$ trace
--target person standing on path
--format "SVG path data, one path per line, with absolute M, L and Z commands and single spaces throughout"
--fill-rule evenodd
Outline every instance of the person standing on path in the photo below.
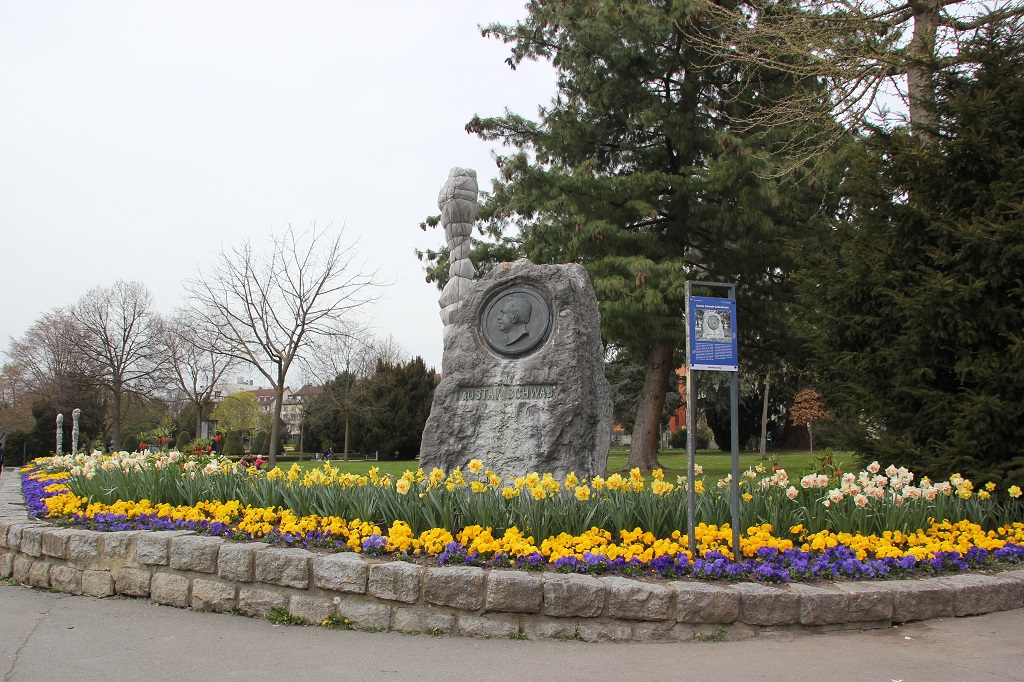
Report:
M 2 470 L 4 463 L 6 452 L 4 445 L 0 442 L 0 475 L 2 475 Z

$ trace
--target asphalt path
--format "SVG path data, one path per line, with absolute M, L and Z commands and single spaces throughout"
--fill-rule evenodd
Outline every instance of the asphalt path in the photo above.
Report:
M 1024 608 L 969 618 L 938 619 L 879 630 L 812 634 L 782 634 L 733 642 L 696 641 L 668 644 L 593 644 L 576 641 L 532 641 L 329 630 L 321 627 L 277 626 L 262 620 L 161 606 L 144 599 L 73 596 L 14 585 L 0 585 L 0 661 L 5 679 L 20 682 L 70 680 L 113 682 L 124 680 L 481 680 L 663 680 L 968 680 L 1024 680 Z

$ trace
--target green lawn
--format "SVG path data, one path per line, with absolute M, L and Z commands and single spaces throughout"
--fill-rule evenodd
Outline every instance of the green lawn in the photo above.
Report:
M 769 459 L 761 460 L 756 452 L 741 453 L 740 458 L 741 471 L 760 462 L 770 468 L 772 463 L 771 456 L 777 456 L 779 464 L 785 469 L 793 480 L 812 470 L 818 459 L 818 453 L 783 451 L 771 451 Z M 359 461 L 345 462 L 335 458 L 330 464 L 336 469 L 357 474 L 366 474 L 372 466 L 377 466 L 381 474 L 390 474 L 393 478 L 401 476 L 406 470 L 418 468 L 418 460 L 392 461 Z M 704 468 L 704 474 L 712 481 L 722 478 L 731 471 L 731 454 L 717 451 L 698 451 L 696 461 Z M 685 474 L 686 462 L 685 452 L 678 450 L 661 451 L 659 460 L 670 480 L 675 476 Z M 623 449 L 612 449 L 608 464 L 608 473 L 626 472 L 627 451 Z M 303 471 L 323 466 L 323 462 L 313 461 L 298 462 Z M 853 458 L 847 453 L 837 453 L 836 462 L 849 466 Z M 292 466 L 287 461 L 279 466 L 286 470 Z

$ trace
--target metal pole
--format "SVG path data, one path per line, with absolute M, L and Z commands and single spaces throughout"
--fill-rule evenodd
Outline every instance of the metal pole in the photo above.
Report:
M 689 323 L 691 284 L 688 280 L 685 285 L 686 319 L 686 387 L 685 391 L 687 424 L 687 524 L 688 549 L 692 558 L 696 558 L 695 529 L 695 511 L 696 503 L 695 480 L 695 458 L 696 442 L 695 433 L 696 427 L 694 391 L 695 376 L 690 364 L 690 327 Z
M 732 471 L 732 531 L 734 561 L 739 562 L 741 558 L 740 553 L 740 503 L 739 480 L 739 421 L 738 398 L 739 391 L 738 372 L 730 372 L 731 416 L 731 449 Z

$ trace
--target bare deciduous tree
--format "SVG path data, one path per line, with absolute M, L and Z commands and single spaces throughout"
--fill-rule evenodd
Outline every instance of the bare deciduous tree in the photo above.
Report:
M 200 272 L 187 285 L 195 316 L 217 331 L 215 342 L 219 351 L 254 367 L 267 379 L 275 393 L 275 407 L 271 430 L 270 466 L 276 465 L 280 418 L 288 372 L 313 338 L 344 334 L 345 324 L 354 313 L 374 300 L 379 282 L 377 273 L 356 262 L 356 247 L 342 242 L 343 230 L 331 236 L 315 225 L 299 233 L 290 226 L 282 235 L 271 234 L 267 250 L 257 250 L 250 241 L 221 251 L 219 264 L 209 273 Z
M 202 427 L 204 407 L 209 405 L 220 379 L 232 366 L 233 358 L 218 352 L 216 345 L 216 330 L 198 320 L 189 311 L 179 311 L 167 322 L 165 337 L 168 373 L 170 379 L 196 409 L 196 423 L 194 436 L 199 437 Z
M 144 382 L 157 375 L 162 365 L 162 320 L 155 310 L 152 296 L 146 287 L 139 282 L 119 280 L 109 287 L 96 287 L 88 291 L 72 309 L 72 317 L 81 334 L 77 337 L 78 348 L 86 360 L 94 363 L 98 383 L 109 391 L 111 399 L 112 440 L 114 449 L 120 449 L 122 441 L 121 426 L 123 400 L 127 392 L 142 392 Z

